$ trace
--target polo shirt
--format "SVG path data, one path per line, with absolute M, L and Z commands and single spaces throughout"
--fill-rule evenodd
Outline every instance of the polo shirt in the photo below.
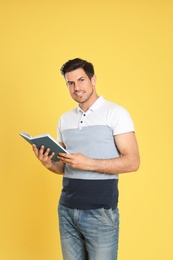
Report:
M 90 158 L 97 159 L 107 159 L 116 158 L 121 156 L 114 140 L 114 136 L 125 133 L 134 131 L 134 124 L 128 111 L 123 107 L 106 100 L 101 95 L 90 108 L 85 112 L 81 110 L 80 106 L 63 114 L 59 119 L 57 131 L 59 142 L 63 142 L 66 148 L 69 153 L 75 153 L 79 152 Z M 63 179 L 63 188 L 61 193 L 60 202 L 63 205 L 71 208 L 82 209 L 111 208 L 116 208 L 118 203 L 118 174 L 113 174 L 74 169 L 70 165 L 66 164 L 65 167 Z

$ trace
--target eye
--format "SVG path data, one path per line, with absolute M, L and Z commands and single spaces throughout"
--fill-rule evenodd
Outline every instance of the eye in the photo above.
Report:
M 81 82 L 85 80 L 84 78 L 80 78 L 80 80 Z
M 72 87 L 70 86 L 74 86 L 74 82 L 69 81 L 65 84 L 67 84 L 67 86 Z

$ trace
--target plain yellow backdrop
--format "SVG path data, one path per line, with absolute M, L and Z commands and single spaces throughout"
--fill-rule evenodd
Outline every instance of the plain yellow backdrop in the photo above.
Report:
M 23 1 L 11 0 L 1 0 L 0 5 L 0 91 L 1 126 L 0 131 L 1 144 L 0 155 L 1 160 L 0 169 L 0 260 L 62 260 L 58 227 L 57 206 L 61 188 L 62 177 L 53 174 L 44 169 L 34 156 L 30 146 L 19 136 L 19 132 L 25 131 L 33 135 L 44 133 L 49 133 L 56 138 L 56 128 L 59 116 L 64 112 L 76 106 L 75 102 L 71 100 L 63 78 L 59 71 L 61 65 L 69 59 L 79 57 L 89 60 L 94 64 L 97 77 L 97 93 L 114 102 L 120 104 L 128 109 L 134 121 L 141 155 L 141 166 L 139 172 L 121 175 L 119 187 L 120 191 L 119 205 L 121 217 L 119 252 L 119 260 L 173 260 L 173 155 L 172 151 L 173 143 L 173 48 L 173 2 L 166 0 L 151 1 L 113 0 L 64 1 L 46 0 L 27 0 Z

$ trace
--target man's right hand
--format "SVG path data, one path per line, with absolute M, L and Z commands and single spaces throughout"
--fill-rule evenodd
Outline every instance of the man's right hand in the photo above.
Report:
M 40 161 L 47 169 L 51 169 L 52 167 L 53 161 L 52 163 L 52 158 L 54 155 L 54 153 L 51 153 L 51 155 L 49 155 L 50 149 L 48 148 L 44 153 L 44 146 L 42 145 L 40 149 L 37 148 L 35 144 L 33 144 L 32 147 L 36 157 L 40 160 Z

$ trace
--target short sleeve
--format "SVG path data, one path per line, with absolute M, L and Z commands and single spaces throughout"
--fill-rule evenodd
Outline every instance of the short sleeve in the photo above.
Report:
M 125 133 L 130 132 L 135 132 L 134 125 L 133 121 L 128 111 L 124 108 L 120 106 L 119 106 L 114 112 L 111 119 L 111 126 L 113 131 L 113 135 L 116 135 Z

